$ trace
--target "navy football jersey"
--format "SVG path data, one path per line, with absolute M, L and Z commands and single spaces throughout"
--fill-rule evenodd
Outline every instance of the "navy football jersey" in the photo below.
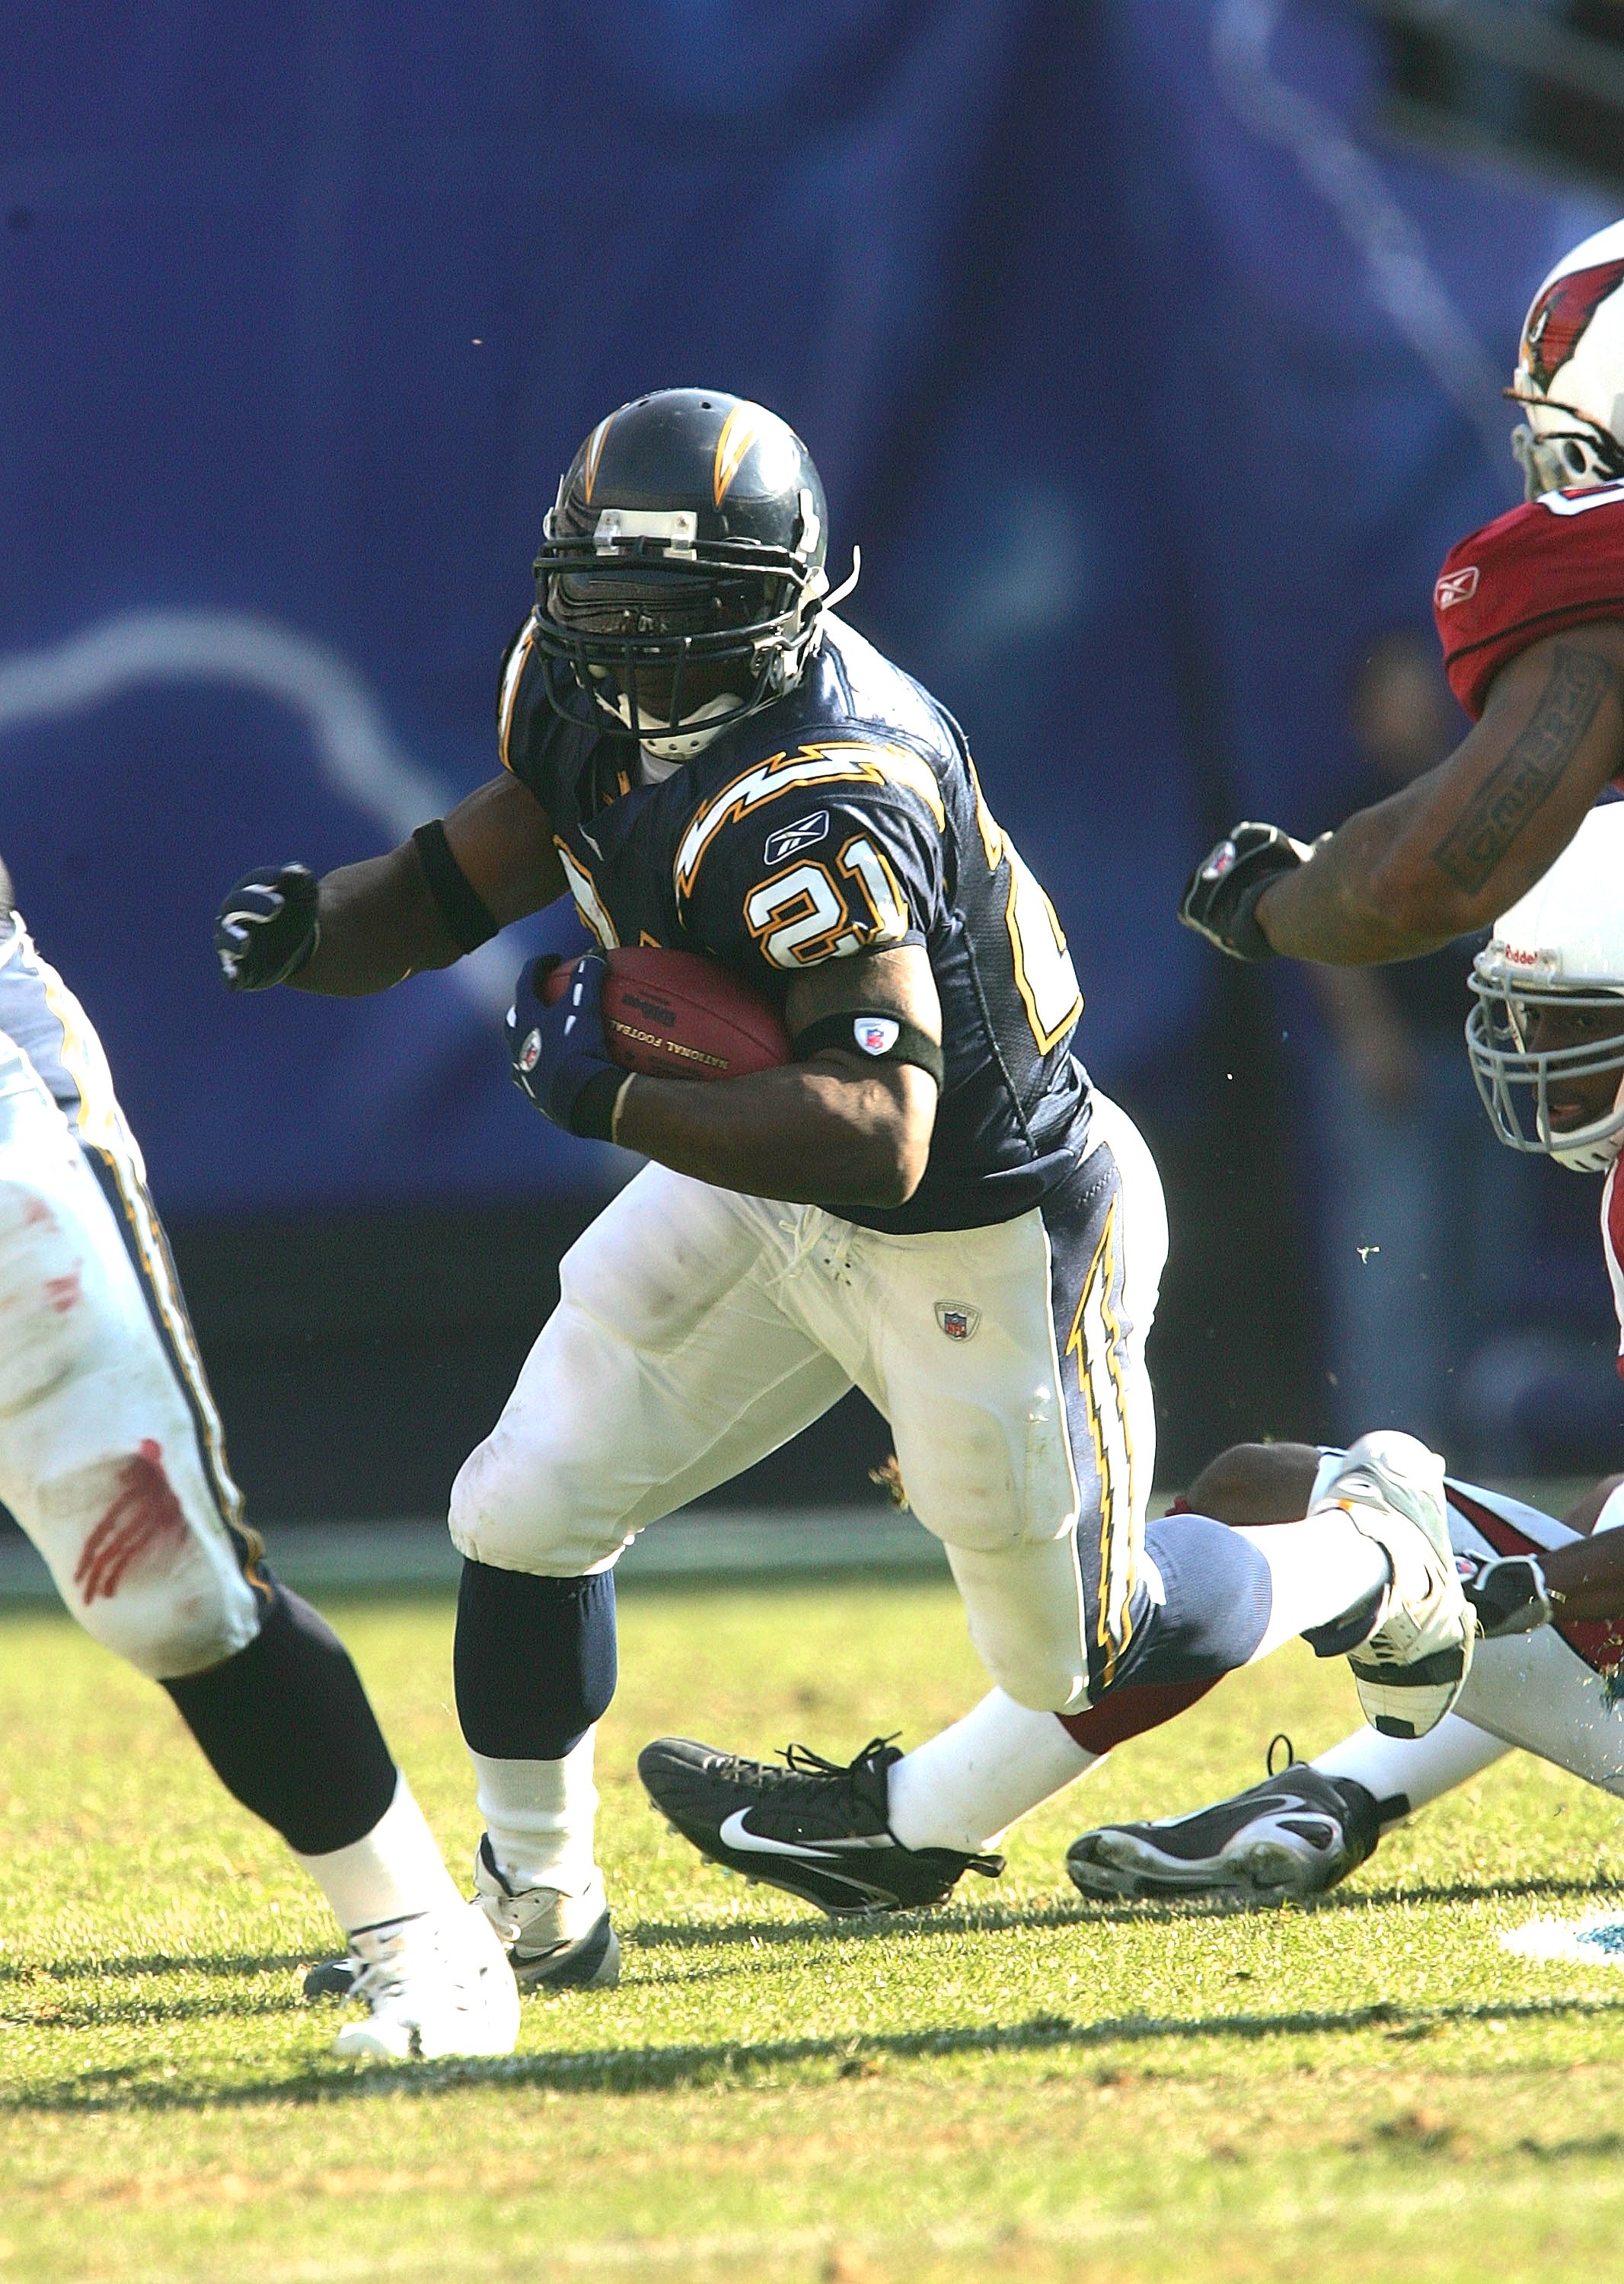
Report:
M 959 727 L 918 684 L 831 614 L 820 649 L 795 689 L 656 783 L 646 783 L 636 743 L 565 722 L 550 705 L 526 625 L 504 658 L 498 708 L 502 761 L 546 810 L 581 916 L 605 947 L 646 944 L 690 950 L 716 958 L 782 1009 L 793 977 L 820 962 L 908 943 L 925 946 L 942 1006 L 945 1072 L 927 1169 L 912 1199 L 897 1209 L 832 1207 L 841 1216 L 879 1230 L 910 1233 L 999 1223 L 1029 1208 L 1070 1169 L 1087 1133 L 1088 1081 L 1069 1051 L 1082 998 L 1051 903 L 987 809 Z

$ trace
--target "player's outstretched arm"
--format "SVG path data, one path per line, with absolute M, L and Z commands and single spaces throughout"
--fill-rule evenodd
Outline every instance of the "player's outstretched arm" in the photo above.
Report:
M 1497 676 L 1481 719 L 1447 761 L 1379 805 L 1356 814 L 1316 849 L 1312 861 L 1277 874 L 1257 899 L 1254 916 L 1270 948 L 1282 954 L 1332 964 L 1355 965 L 1414 957 L 1491 923 L 1543 875 L 1606 785 L 1624 766 L 1624 625 L 1599 622 L 1550 637 L 1524 652 Z
M 317 881 L 302 865 L 273 866 L 245 876 L 224 900 L 216 926 L 215 946 L 227 982 L 235 989 L 260 989 L 278 982 L 332 996 L 358 996 L 385 989 L 416 971 L 447 967 L 509 922 L 541 909 L 564 893 L 566 884 L 548 817 L 524 786 L 506 774 L 478 788 L 442 819 L 386 854 L 334 870 Z

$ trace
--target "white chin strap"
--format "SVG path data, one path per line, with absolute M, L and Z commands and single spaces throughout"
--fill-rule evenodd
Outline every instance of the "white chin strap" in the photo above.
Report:
M 1550 1154 L 1555 1162 L 1567 1169 L 1583 1173 L 1603 1173 L 1610 1170 L 1624 1147 L 1624 1076 L 1621 1076 L 1614 1100 L 1613 1117 L 1620 1122 L 1612 1131 L 1587 1144 L 1571 1149 L 1553 1148 Z
M 743 707 L 743 699 L 732 692 L 723 691 L 683 718 L 680 731 L 641 739 L 643 750 L 654 760 L 676 764 L 694 758 L 721 735 L 728 718 Z M 630 700 L 622 693 L 616 698 L 613 710 L 629 730 L 632 725 Z

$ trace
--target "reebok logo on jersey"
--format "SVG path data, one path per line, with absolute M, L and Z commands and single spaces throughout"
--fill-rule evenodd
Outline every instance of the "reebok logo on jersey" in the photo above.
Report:
M 799 820 L 769 834 L 763 844 L 763 861 L 769 865 L 777 865 L 824 839 L 830 829 L 829 812 L 813 812 Z
M 934 1311 L 940 1328 L 949 1339 L 964 1342 L 973 1337 L 981 1319 L 981 1310 L 969 1304 L 939 1300 L 934 1305 Z
M 1442 612 L 1472 598 L 1477 591 L 1480 580 L 1480 571 L 1478 566 L 1471 566 L 1440 578 L 1435 588 L 1434 599 L 1436 610 Z
M 866 1015 L 855 1018 L 853 1029 L 855 1044 L 862 1052 L 874 1058 L 884 1057 L 895 1044 L 900 1034 L 900 1024 L 893 1019 Z

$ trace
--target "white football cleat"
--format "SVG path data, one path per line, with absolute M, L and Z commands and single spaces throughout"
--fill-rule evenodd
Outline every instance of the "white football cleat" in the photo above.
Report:
M 444 1912 L 427 1913 L 355 1933 L 350 1936 L 351 1954 L 361 1968 L 348 1995 L 369 2005 L 368 2019 L 345 2024 L 334 2040 L 333 2052 L 343 2058 L 434 2059 L 508 2055 L 515 2049 L 519 2026 L 519 1995 L 502 1945 L 481 1909 L 472 1904 Z
M 1386 1552 L 1393 1572 L 1374 1630 L 1349 1658 L 1365 1717 L 1382 1735 L 1402 1739 L 1420 1738 L 1436 1726 L 1456 1701 L 1471 1669 L 1476 1618 L 1463 1592 L 1449 1536 L 1441 1458 L 1415 1438 L 1399 1431 L 1379 1431 L 1362 1436 L 1348 1451 L 1308 1516 L 1340 1510 Z
M 613 1988 L 619 1982 L 620 1950 L 611 1920 L 601 1876 L 595 1869 L 587 1889 L 576 1897 L 548 1886 L 513 1887 L 499 1869 L 488 1834 L 481 1837 L 474 1865 L 475 1908 L 482 1911 L 505 1952 L 519 1989 L 583 1987 Z

